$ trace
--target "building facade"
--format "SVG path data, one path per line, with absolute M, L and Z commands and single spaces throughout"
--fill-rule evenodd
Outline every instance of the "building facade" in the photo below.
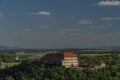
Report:
M 106 66 L 105 62 L 101 61 L 97 61 L 99 62 L 89 62 L 89 67 L 98 69 L 101 68 L 106 67 Z
M 78 59 L 76 55 L 74 53 L 70 52 L 65 52 L 63 53 L 49 54 L 47 54 L 42 58 L 41 59 L 48 62 L 48 63 L 57 65 L 67 67 L 65 68 L 73 67 L 77 67 L 78 65 Z
M 70 52 L 67 52 L 63 54 L 62 66 L 69 67 L 78 67 L 78 59 L 76 55 Z

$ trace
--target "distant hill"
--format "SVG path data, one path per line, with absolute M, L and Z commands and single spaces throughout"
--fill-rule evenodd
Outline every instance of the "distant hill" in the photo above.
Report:
M 0 51 L 5 50 L 37 50 L 39 49 L 29 48 L 24 48 L 14 47 L 4 46 L 0 46 Z M 107 46 L 105 47 L 97 47 L 89 48 L 85 48 L 86 49 L 120 49 L 120 46 Z M 77 49 L 81 49 L 79 48 L 65 48 L 65 51 L 67 49 L 68 50 Z M 43 50 L 51 50 L 49 49 L 40 49 Z M 55 49 L 50 49 L 53 50 L 57 50 Z M 61 47 L 61 49 L 62 49 L 62 48 Z M 84 48 L 83 48 L 83 49 L 84 49 Z
M 105 47 L 100 47 L 98 48 L 109 49 L 120 49 L 120 46 L 109 46 Z
M 118 49 L 119 48 L 120 50 L 120 46 L 113 46 L 110 48 L 117 48 Z
M 0 50 L 18 50 L 23 48 L 14 47 L 2 46 L 0 46 Z

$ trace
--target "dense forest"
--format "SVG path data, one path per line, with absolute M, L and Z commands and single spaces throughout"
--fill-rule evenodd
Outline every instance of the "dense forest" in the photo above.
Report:
M 78 55 L 79 62 L 84 62 L 96 60 L 101 60 L 106 61 L 104 62 L 108 65 L 104 68 L 100 69 L 93 69 L 87 68 L 80 70 L 68 68 L 58 66 L 54 65 L 50 65 L 46 62 L 41 62 L 36 60 L 32 61 L 27 60 L 22 62 L 22 63 L 16 66 L 15 66 L 8 68 L 0 70 L 0 80 L 120 80 L 120 55 L 118 54 L 109 54 L 105 55 L 96 55 L 98 56 L 92 55 L 93 56 L 89 55 Z

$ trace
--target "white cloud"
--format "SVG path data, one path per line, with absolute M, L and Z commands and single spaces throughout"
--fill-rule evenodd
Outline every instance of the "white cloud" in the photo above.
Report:
M 26 31 L 31 31 L 31 29 L 29 28 L 26 28 L 22 30 Z
M 50 16 L 51 14 L 51 12 L 47 11 L 41 11 L 37 12 L 33 12 L 29 14 L 32 15 L 37 15 L 46 16 Z
M 120 19 L 120 17 L 106 17 L 99 19 L 105 21 L 116 20 Z
M 92 21 L 84 19 L 82 19 L 78 21 L 78 23 L 88 25 L 88 24 L 92 24 Z
M 120 1 L 116 0 L 111 0 L 113 1 L 106 0 L 108 1 L 101 1 L 97 3 L 97 5 L 102 6 L 120 6 Z
M 102 29 L 105 29 L 113 27 L 113 25 L 111 24 L 107 24 L 109 25 L 104 25 L 98 26 Z
M 3 17 L 5 14 L 2 12 L 0 12 L 0 17 Z
M 82 30 L 79 29 L 63 29 L 59 31 L 63 32 L 78 32 Z
M 17 35 L 17 32 L 14 32 L 11 34 L 16 35 Z
M 113 25 L 111 24 L 107 24 L 105 25 L 98 25 L 88 26 L 89 28 L 94 29 L 107 29 L 113 27 Z
M 62 29 L 58 31 L 62 34 L 67 34 L 72 33 L 73 34 L 77 34 L 81 32 L 81 30 L 76 28 L 71 28 L 73 29 Z
M 102 18 L 99 20 L 108 21 L 113 20 L 113 18 L 109 17 L 104 17 L 106 18 Z
M 87 26 L 90 28 L 96 28 L 96 26 Z
M 40 29 L 49 29 L 53 27 L 51 26 L 38 26 L 35 28 Z

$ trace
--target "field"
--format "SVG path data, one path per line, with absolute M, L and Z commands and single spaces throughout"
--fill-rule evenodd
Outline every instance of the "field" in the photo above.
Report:
M 24 60 L 34 60 L 34 59 L 38 59 L 45 55 L 45 53 L 27 53 L 27 54 L 25 53 L 25 54 L 19 54 L 19 55 L 16 55 L 16 54 L 0 54 L 0 62 L 1 64 L 0 64 L 0 66 L 2 66 L 2 68 L 7 68 L 7 67 L 11 67 L 15 65 L 17 65 L 20 64 L 22 61 L 24 61 Z M 16 60 L 16 57 L 18 56 L 18 60 Z M 2 63 L 1 63 L 2 62 Z
M 7 67 L 11 67 L 19 64 L 22 62 L 5 62 L 3 68 Z

